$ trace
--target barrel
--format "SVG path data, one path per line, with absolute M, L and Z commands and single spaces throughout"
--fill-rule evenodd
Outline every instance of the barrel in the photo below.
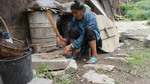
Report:
M 3 83 L 4 84 L 26 84 L 31 81 L 31 80 L 33 76 L 32 68 L 31 65 L 32 65 L 31 62 L 32 64 L 31 59 L 31 53 L 29 52 L 28 51 L 25 55 L 15 58 L 0 59 L 0 75 L 2 79 Z
M 40 44 L 42 49 L 42 51 L 54 49 L 56 46 L 56 34 L 53 29 L 51 24 L 46 14 L 46 11 L 36 11 L 34 12 L 29 12 L 28 16 L 29 20 L 30 30 L 32 43 L 35 44 Z M 54 22 L 56 25 L 57 15 L 58 14 L 53 13 L 51 14 Z

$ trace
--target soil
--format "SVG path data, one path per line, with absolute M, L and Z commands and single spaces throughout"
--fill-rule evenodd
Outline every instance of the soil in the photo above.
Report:
M 116 69 L 112 70 L 114 71 L 109 72 L 105 71 L 100 73 L 103 73 L 114 79 L 116 84 L 150 84 L 150 69 L 149 64 L 150 66 L 150 60 L 148 59 L 146 60 L 148 64 L 148 68 L 144 68 L 138 67 L 140 68 L 135 68 L 130 65 L 119 60 L 106 60 L 103 58 L 108 57 L 109 57 L 113 55 L 114 54 L 123 54 L 130 51 L 137 52 L 138 52 L 144 49 L 144 50 L 147 49 L 145 46 L 146 41 L 139 41 L 135 40 L 125 39 L 128 40 L 128 44 L 126 45 L 121 46 L 120 48 L 113 52 L 109 53 L 105 53 L 101 51 L 98 52 L 98 55 L 100 59 L 97 63 L 98 64 L 104 64 L 113 65 L 117 67 L 121 67 L 123 70 L 124 71 L 120 71 Z M 137 36 L 141 36 L 146 38 L 147 35 L 150 34 L 150 26 L 146 25 L 146 22 L 148 21 L 135 21 L 133 22 L 116 22 L 116 24 L 118 28 L 119 31 L 124 32 L 128 32 L 136 35 Z M 78 67 L 77 74 L 82 77 L 82 75 L 88 71 L 88 70 L 83 68 L 83 65 L 85 65 L 85 62 L 90 58 L 86 55 L 85 55 L 80 58 L 76 60 L 78 65 Z M 80 80 L 76 77 L 73 79 L 78 81 L 74 84 L 80 84 L 79 81 Z M 84 82 L 81 84 L 91 84 L 93 83 Z M 137 48 L 138 46 L 142 46 L 142 48 Z M 132 72 L 137 72 L 134 74 L 132 74 Z M 132 47 L 133 49 L 130 48 Z

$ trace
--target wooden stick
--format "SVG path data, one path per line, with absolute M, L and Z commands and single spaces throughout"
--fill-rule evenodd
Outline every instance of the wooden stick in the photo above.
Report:
M 58 30 L 55 25 L 51 15 L 51 13 L 48 9 L 46 12 L 46 13 L 50 22 L 52 26 L 52 27 L 57 35 L 60 39 L 61 41 L 62 39 L 62 38 Z
M 80 78 L 80 77 L 77 73 L 76 75 L 78 78 L 79 80 Z

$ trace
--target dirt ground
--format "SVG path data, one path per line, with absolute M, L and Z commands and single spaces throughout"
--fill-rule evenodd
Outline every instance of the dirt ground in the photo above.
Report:
M 112 69 L 114 70 L 109 72 L 107 71 L 98 71 L 96 72 L 105 74 L 114 79 L 116 84 L 150 84 L 150 59 L 144 60 L 148 63 L 148 67 L 146 68 L 144 68 L 140 67 L 136 68 L 126 63 L 119 60 L 107 60 L 103 58 L 107 57 L 111 57 L 114 54 L 124 54 L 128 52 L 141 52 L 142 50 L 146 50 L 143 52 L 149 52 L 150 50 L 146 47 L 145 46 L 146 41 L 140 41 L 127 39 L 125 39 L 129 41 L 127 42 L 129 43 L 125 44 L 115 51 L 110 53 L 106 53 L 99 51 L 99 55 L 98 53 L 100 59 L 97 64 L 104 64 L 113 65 L 117 67 L 116 69 Z M 150 35 L 150 26 L 146 25 L 146 22 L 148 21 L 135 21 L 133 22 L 116 22 L 117 28 L 118 26 L 118 31 L 132 33 L 130 34 L 135 34 L 137 36 L 141 36 L 146 38 L 149 33 Z M 81 76 L 89 70 L 83 68 L 83 66 L 88 59 L 88 57 L 86 54 L 79 59 L 76 60 L 78 65 L 78 69 L 77 73 L 80 77 Z M 85 82 L 82 84 L 93 84 L 91 83 Z M 78 79 L 75 80 L 79 81 Z M 78 81 L 77 83 L 74 84 L 78 84 Z M 117 69 L 118 68 L 120 69 Z

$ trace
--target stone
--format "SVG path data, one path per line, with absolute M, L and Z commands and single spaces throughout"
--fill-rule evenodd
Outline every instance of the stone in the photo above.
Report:
M 108 60 L 119 60 L 125 62 L 127 62 L 125 59 L 125 58 L 122 57 L 107 57 L 103 59 Z M 134 58 L 126 58 L 126 59 L 133 60 L 132 59 Z
M 3 84 L 3 82 L 1 78 L 1 75 L 0 77 L 0 84 Z
M 94 70 L 102 69 L 107 71 L 111 71 L 116 67 L 112 65 L 100 64 L 85 64 L 83 67 L 87 69 L 96 69 Z
M 145 39 L 144 37 L 130 37 L 130 39 L 142 41 L 146 40 Z
M 129 38 L 136 36 L 134 35 L 136 34 L 126 33 L 122 36 Z
M 52 80 L 43 78 L 34 78 L 27 84 L 52 84 L 54 82 Z
M 129 41 L 128 40 L 124 40 L 124 44 L 129 45 L 130 45 Z
M 149 40 L 150 40 L 150 35 L 149 33 L 146 39 Z
M 129 55 L 127 54 L 114 54 L 111 56 L 116 57 L 129 57 Z
M 131 46 L 129 49 L 132 50 L 135 48 Z
M 38 70 L 43 62 L 44 63 L 46 64 L 44 65 L 52 70 L 56 70 L 65 69 L 70 61 L 71 60 L 67 59 L 64 57 L 52 59 L 43 59 L 39 56 L 41 55 L 32 55 L 32 69 Z
M 114 79 L 113 79 L 108 76 L 104 74 L 99 74 L 94 71 L 95 70 L 90 70 L 82 76 L 84 77 L 82 78 L 87 78 L 88 83 L 89 82 L 92 82 L 92 84 L 94 83 L 101 84 L 115 84 L 115 83 Z
M 36 70 L 32 70 L 34 75 L 35 74 L 37 73 Z
M 119 43 L 118 45 L 118 49 L 119 48 L 125 44 L 123 43 Z
M 76 61 L 72 59 L 68 59 L 70 60 L 66 68 L 65 67 L 65 71 L 69 70 L 74 71 L 76 71 L 78 67 Z
M 52 71 L 51 73 L 55 76 L 61 75 L 66 72 L 64 71 L 66 70 L 62 70 L 58 71 Z
M 117 50 L 121 50 L 121 48 L 117 48 Z

